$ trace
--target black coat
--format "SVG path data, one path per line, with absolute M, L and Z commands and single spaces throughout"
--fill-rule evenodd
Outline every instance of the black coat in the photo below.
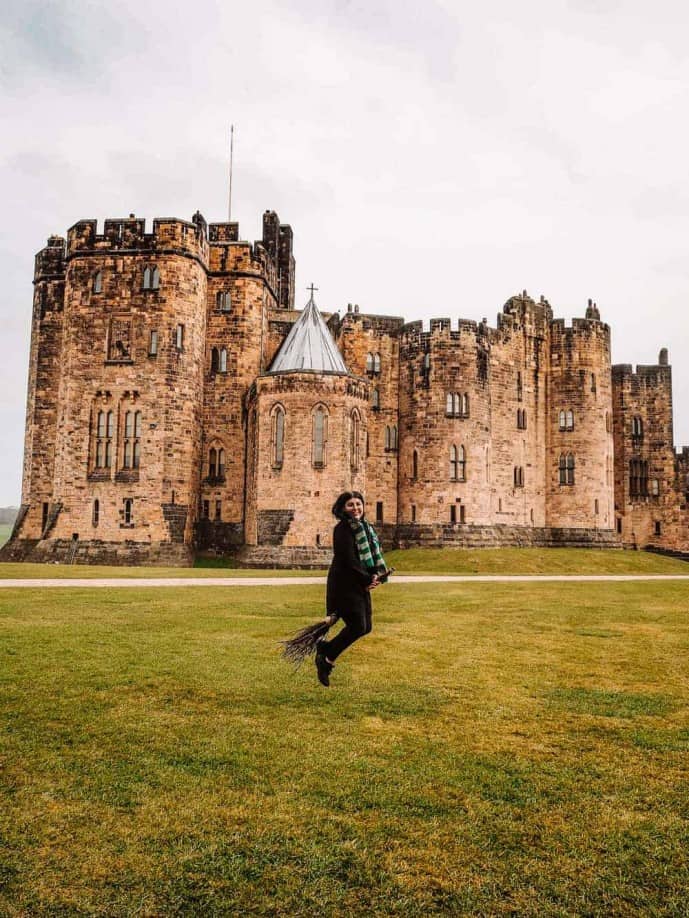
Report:
M 347 521 L 341 521 L 334 527 L 333 538 L 333 559 L 328 573 L 327 584 L 327 613 L 337 612 L 342 618 L 347 618 L 349 614 L 363 614 L 371 603 L 370 592 L 366 589 L 372 583 L 373 575 L 362 566 L 357 550 L 354 533 Z

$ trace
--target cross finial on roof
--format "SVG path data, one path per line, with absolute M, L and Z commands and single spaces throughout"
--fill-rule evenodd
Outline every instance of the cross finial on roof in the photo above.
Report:
M 312 301 L 313 299 L 313 295 L 315 290 L 316 291 L 320 288 L 315 287 L 312 282 L 310 286 L 305 289 L 310 290 L 311 296 Z

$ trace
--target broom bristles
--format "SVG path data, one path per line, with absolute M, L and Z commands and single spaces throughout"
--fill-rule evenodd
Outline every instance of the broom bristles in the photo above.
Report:
M 282 658 L 293 664 L 298 669 L 310 655 L 315 654 L 317 644 L 327 633 L 333 623 L 332 617 L 330 617 L 301 629 L 290 638 L 279 642 L 282 646 Z

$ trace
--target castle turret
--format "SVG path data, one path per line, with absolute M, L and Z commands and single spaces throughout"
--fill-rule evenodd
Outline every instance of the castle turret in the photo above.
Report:
M 587 319 L 574 319 L 571 327 L 566 327 L 563 319 L 551 322 L 550 365 L 546 463 L 547 525 L 557 529 L 610 530 L 614 527 L 613 506 L 613 469 L 612 398 L 610 361 L 610 331 L 607 325 L 592 317 L 593 308 L 590 304 Z
M 368 389 L 366 381 L 350 374 L 317 308 L 312 296 L 278 352 L 269 370 L 258 377 L 246 400 L 249 424 L 245 539 L 256 559 L 262 550 L 269 550 L 272 558 L 289 557 L 290 552 L 309 550 L 316 554 L 330 548 L 333 520 L 329 510 L 338 492 L 351 489 L 366 490 L 366 428 Z

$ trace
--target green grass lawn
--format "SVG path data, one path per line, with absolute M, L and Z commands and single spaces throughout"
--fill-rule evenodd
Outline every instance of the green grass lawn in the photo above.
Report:
M 0 600 L 0 914 L 11 916 L 334 915 L 686 916 L 689 824 L 689 584 L 656 583 L 391 585 L 376 591 L 374 632 L 341 658 L 330 691 L 317 685 L 312 664 L 295 673 L 279 659 L 275 642 L 320 614 L 323 586 L 261 589 L 3 590 Z
M 400 573 L 457 574 L 613 574 L 676 573 L 689 575 L 689 564 L 684 561 L 643 552 L 587 549 L 521 549 L 511 548 L 489 549 L 433 549 L 422 548 L 386 552 L 386 561 Z M 30 564 L 0 563 L 0 579 L 15 578 L 35 578 L 156 577 L 190 577 L 323 576 L 324 571 L 308 571 L 288 570 L 276 571 L 237 569 L 222 561 L 199 559 L 195 568 L 114 567 L 82 565 Z

